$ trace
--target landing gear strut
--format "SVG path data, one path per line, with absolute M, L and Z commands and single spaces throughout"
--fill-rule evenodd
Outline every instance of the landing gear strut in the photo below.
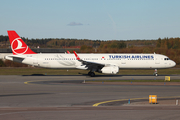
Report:
M 154 74 L 157 78 L 158 75 L 157 68 L 156 70 L 155 68 Z
M 89 73 L 88 71 L 88 75 L 92 77 L 96 76 L 95 75 L 95 73 L 90 71 Z

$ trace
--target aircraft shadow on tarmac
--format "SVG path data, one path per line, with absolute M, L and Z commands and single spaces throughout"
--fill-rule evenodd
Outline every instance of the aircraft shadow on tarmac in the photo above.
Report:
M 91 77 L 87 74 L 83 74 L 79 73 L 79 75 L 49 75 L 39 74 L 25 75 L 21 75 L 24 76 L 84 76 Z M 134 75 L 130 74 L 132 75 L 97 75 L 94 77 L 117 77 L 130 76 L 155 76 L 153 75 Z M 157 75 L 160 76 L 174 76 L 172 75 Z M 92 78 L 93 78 L 93 77 L 92 76 Z

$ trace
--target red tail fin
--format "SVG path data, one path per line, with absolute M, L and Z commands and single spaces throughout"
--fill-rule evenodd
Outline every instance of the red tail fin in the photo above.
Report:
M 14 55 L 23 54 L 37 54 L 31 50 L 26 44 L 19 36 L 15 31 L 7 31 L 8 33 L 9 38 L 11 46 L 12 51 Z

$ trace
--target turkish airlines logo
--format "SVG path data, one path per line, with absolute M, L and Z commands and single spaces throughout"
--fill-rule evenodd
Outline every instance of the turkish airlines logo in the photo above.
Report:
M 27 45 L 23 45 L 22 42 L 21 38 L 17 38 L 13 40 L 11 44 L 11 46 L 13 53 L 18 54 L 22 54 L 26 53 L 27 49 L 28 51 L 28 46 Z

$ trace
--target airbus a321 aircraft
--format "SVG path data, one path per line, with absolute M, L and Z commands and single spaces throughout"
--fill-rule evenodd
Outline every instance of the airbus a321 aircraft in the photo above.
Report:
M 8 31 L 9 38 L 13 55 L 11 55 L 5 56 L 5 59 L 17 62 L 34 66 L 46 68 L 65 69 L 72 69 L 76 68 L 77 69 L 89 70 L 91 71 L 87 74 L 91 76 L 91 77 L 96 76 L 94 72 L 98 72 L 108 74 L 117 74 L 119 71 L 119 69 L 155 69 L 155 71 L 158 69 L 175 67 L 176 63 L 174 61 L 170 60 L 167 56 L 159 54 L 126 54 L 128 53 L 122 54 L 116 54 L 112 53 L 106 54 L 77 54 L 74 50 L 74 54 L 53 53 L 49 54 L 37 53 L 33 52 L 18 35 L 15 31 Z M 157 77 L 157 72 L 155 74 Z

